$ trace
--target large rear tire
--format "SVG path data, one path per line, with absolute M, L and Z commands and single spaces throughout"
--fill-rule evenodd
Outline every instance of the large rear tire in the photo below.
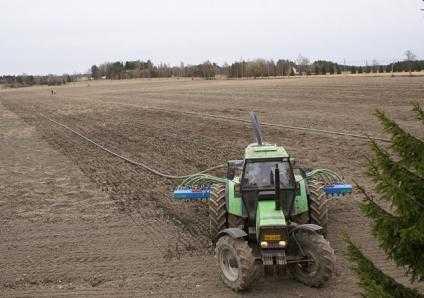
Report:
M 324 191 L 324 184 L 320 182 L 316 181 L 308 181 L 309 198 L 310 218 L 312 223 L 316 224 L 322 227 L 325 235 L 327 234 L 328 212 L 328 204 L 329 200 L 326 195 Z
M 255 263 L 255 259 L 251 249 L 246 241 L 242 239 L 234 239 L 227 235 L 225 235 L 218 240 L 215 250 L 215 256 L 218 262 L 218 265 L 220 269 L 220 277 L 226 285 L 235 291 L 241 291 L 247 289 L 258 277 L 257 265 Z
M 220 184 L 212 184 L 209 200 L 209 219 L 210 223 L 209 227 L 209 231 L 211 239 L 215 239 L 220 231 L 226 228 L 228 224 L 227 223 L 227 214 L 225 194 L 225 186 Z
M 291 273 L 293 274 L 294 278 L 306 285 L 313 287 L 322 287 L 330 278 L 334 269 L 334 251 L 327 240 L 321 235 L 317 233 L 300 232 L 293 236 L 295 236 L 298 243 L 307 258 L 312 260 L 312 262 L 303 262 L 294 264 L 290 266 Z

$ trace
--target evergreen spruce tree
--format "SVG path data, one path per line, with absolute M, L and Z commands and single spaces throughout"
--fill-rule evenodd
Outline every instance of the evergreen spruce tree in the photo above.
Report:
M 410 298 L 424 297 L 415 289 L 411 289 L 400 284 L 377 268 L 375 266 L 361 251 L 350 239 L 346 239 L 349 257 L 354 264 L 353 269 L 360 279 L 359 285 L 363 290 L 363 297 L 376 298 L 391 298 L 395 297 Z
M 368 161 L 368 173 L 375 183 L 375 188 L 380 200 L 387 201 L 392 208 L 382 208 L 363 188 L 359 187 L 365 198 L 361 205 L 361 210 L 372 222 L 373 233 L 382 248 L 390 259 L 399 267 L 404 268 L 411 278 L 411 281 L 422 281 L 424 277 L 424 140 L 417 137 L 403 130 L 397 123 L 390 119 L 382 111 L 377 111 L 376 115 L 384 127 L 385 131 L 391 134 L 391 145 L 387 150 L 374 141 L 370 141 L 374 157 Z M 354 263 L 353 269 L 359 275 L 360 285 L 363 289 L 365 297 L 424 297 L 417 290 L 408 288 L 400 284 L 377 268 L 372 263 L 351 240 L 347 239 L 349 259 Z M 413 108 L 420 126 L 424 127 L 424 113 L 420 105 L 416 103 Z

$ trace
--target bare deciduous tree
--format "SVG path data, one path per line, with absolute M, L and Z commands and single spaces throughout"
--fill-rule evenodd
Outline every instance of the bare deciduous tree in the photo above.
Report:
M 408 63 L 409 73 L 411 76 L 412 72 L 412 62 L 416 60 L 416 55 L 410 50 L 406 50 L 404 54 L 406 58 L 405 61 L 409 62 Z
M 305 73 L 307 74 L 309 69 L 310 61 L 307 57 L 305 57 L 300 54 L 296 60 L 297 64 L 299 67 L 299 71 L 301 75 Z
M 378 71 L 379 63 L 377 59 L 373 59 L 372 62 L 372 72 L 375 73 Z
M 406 58 L 405 60 L 408 61 L 412 61 L 416 60 L 416 55 L 410 50 L 406 50 L 404 54 Z

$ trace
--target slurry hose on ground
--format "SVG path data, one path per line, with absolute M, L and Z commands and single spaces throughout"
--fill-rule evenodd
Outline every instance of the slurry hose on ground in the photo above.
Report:
M 45 119 L 60 126 L 73 133 L 104 151 L 129 163 L 134 165 L 139 166 L 152 173 L 161 177 L 169 179 L 178 179 L 176 180 L 185 179 L 189 179 L 217 169 L 225 167 L 225 164 L 221 164 L 207 169 L 200 172 L 194 174 L 178 176 L 179 175 L 171 175 L 163 173 L 158 170 L 152 168 L 141 162 L 137 162 L 119 154 L 114 152 L 100 144 L 83 135 L 77 131 L 71 128 L 48 117 L 41 113 L 38 114 Z M 212 176 L 206 175 L 210 177 L 217 178 Z
M 221 164 L 204 170 L 200 172 L 188 175 L 181 175 L 183 176 L 165 174 L 160 171 L 150 167 L 143 163 L 132 160 L 113 151 L 94 141 L 75 130 L 40 113 L 37 113 L 43 118 L 62 127 L 94 145 L 104 151 L 129 163 L 141 167 L 150 172 L 158 176 L 169 179 L 180 180 L 186 179 L 181 183 L 179 187 L 188 186 L 199 185 L 199 183 L 224 183 L 224 179 L 209 175 L 202 175 L 205 173 L 221 168 L 225 167 L 225 164 Z M 318 129 L 289 126 L 264 122 L 261 125 L 303 130 L 305 131 L 318 132 L 339 135 L 365 139 L 371 139 L 384 142 L 390 142 L 390 140 L 348 133 L 336 132 Z M 334 172 L 324 169 L 317 169 L 307 174 L 307 180 L 321 180 L 325 183 L 333 183 L 337 181 L 341 181 L 341 178 Z M 250 123 L 250 121 L 237 118 L 192 112 L 183 112 L 181 113 L 209 117 Z M 159 108 L 149 108 L 155 110 L 169 111 L 170 110 Z
M 373 140 L 388 143 L 392 140 L 383 138 L 364 135 L 348 132 L 333 131 L 321 129 L 288 125 L 280 124 L 265 122 L 259 122 L 263 126 L 267 126 L 272 127 L 283 128 L 293 130 L 305 131 L 315 133 L 320 133 L 340 136 L 344 136 L 353 138 L 369 140 Z M 250 120 L 227 116 L 217 115 L 207 113 L 203 113 L 191 111 L 187 111 L 175 110 L 164 108 L 149 106 L 144 106 L 128 103 L 122 103 L 107 101 L 101 101 L 104 103 L 126 106 L 131 106 L 136 107 L 147 110 L 155 110 L 165 112 L 169 112 L 190 115 L 194 115 L 200 117 L 206 117 L 216 119 L 220 119 L 245 123 L 251 123 Z

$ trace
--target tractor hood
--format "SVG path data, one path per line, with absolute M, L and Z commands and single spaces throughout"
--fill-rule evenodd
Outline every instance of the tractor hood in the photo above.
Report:
M 258 232 L 261 227 L 270 226 L 276 227 L 277 226 L 286 226 L 286 220 L 284 214 L 282 210 L 276 210 L 275 205 L 275 200 L 265 200 L 263 201 L 258 201 L 257 207 L 256 220 L 256 231 Z

